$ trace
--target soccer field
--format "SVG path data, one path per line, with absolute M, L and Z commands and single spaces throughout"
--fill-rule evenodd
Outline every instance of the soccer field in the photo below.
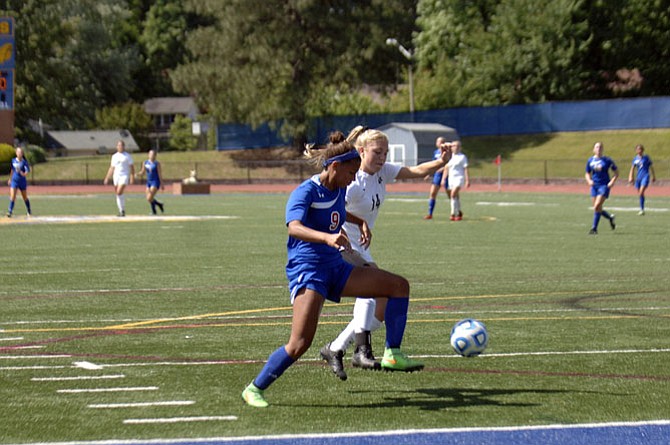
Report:
M 271 406 L 263 411 L 244 405 L 239 394 L 261 368 L 267 355 L 288 339 L 291 312 L 284 270 L 286 235 L 283 215 L 287 194 L 216 194 L 208 196 L 165 196 L 166 215 L 150 218 L 143 195 L 128 194 L 127 218 L 109 217 L 116 212 L 113 195 L 30 196 L 36 217 L 26 221 L 22 201 L 16 202 L 16 217 L 0 223 L 2 244 L 0 302 L 0 443 L 29 443 L 347 433 L 451 428 L 529 426 L 670 420 L 670 197 L 649 198 L 647 215 L 638 217 L 636 197 L 615 195 L 605 205 L 618 218 L 615 232 L 602 220 L 598 236 L 587 236 L 593 214 L 587 195 L 466 192 L 462 194 L 464 221 L 448 222 L 448 203 L 440 197 L 433 221 L 423 221 L 427 197 L 413 194 L 389 194 L 373 233 L 372 254 L 380 266 L 408 277 L 412 287 L 409 322 L 403 347 L 410 355 L 424 359 L 427 369 L 413 374 L 381 373 L 348 368 L 349 380 L 339 381 L 318 357 L 318 350 L 350 321 L 353 299 L 326 305 L 315 342 L 306 355 L 265 393 Z M 470 359 L 457 356 L 448 344 L 450 327 L 461 318 L 477 318 L 486 324 L 491 339 L 484 355 Z M 372 336 L 376 354 L 383 353 L 383 329 Z

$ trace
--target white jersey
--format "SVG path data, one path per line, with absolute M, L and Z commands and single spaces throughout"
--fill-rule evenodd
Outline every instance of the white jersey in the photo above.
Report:
M 115 168 L 113 173 L 114 177 L 128 177 L 131 172 L 130 168 L 133 164 L 133 160 L 130 154 L 124 151 L 125 152 L 117 152 L 112 156 L 111 161 L 111 166 Z
M 346 197 L 346 211 L 356 216 L 365 220 L 371 230 L 373 228 L 378 215 L 379 209 L 385 198 L 386 192 L 386 184 L 395 180 L 399 173 L 402 166 L 389 163 L 385 163 L 379 172 L 371 175 L 361 170 L 358 171 L 354 180 L 347 188 Z M 353 249 L 362 254 L 368 261 L 372 261 L 367 250 L 359 245 L 360 235 L 360 230 L 358 225 L 345 221 L 344 228 L 348 235 Z
M 451 157 L 447 164 L 449 175 L 449 181 L 450 185 L 453 179 L 454 183 L 462 181 L 465 176 L 465 169 L 468 168 L 468 160 L 465 154 L 461 153 L 454 153 Z

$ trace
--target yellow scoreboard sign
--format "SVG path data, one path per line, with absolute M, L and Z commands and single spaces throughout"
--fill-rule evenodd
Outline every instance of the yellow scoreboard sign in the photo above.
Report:
M 14 81 L 15 59 L 14 22 L 13 18 L 9 17 L 0 17 L 0 109 L 14 109 Z

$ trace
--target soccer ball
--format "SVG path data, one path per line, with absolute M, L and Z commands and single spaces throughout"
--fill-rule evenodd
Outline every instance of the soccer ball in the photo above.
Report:
M 462 356 L 471 357 L 479 355 L 486 349 L 488 342 L 488 333 L 484 324 L 477 320 L 473 319 L 463 319 L 455 324 L 451 331 L 450 340 L 452 346 L 456 352 Z

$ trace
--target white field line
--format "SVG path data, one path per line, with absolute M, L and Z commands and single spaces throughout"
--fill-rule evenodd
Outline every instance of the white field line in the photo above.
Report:
M 24 337 L 9 337 L 5 338 L 0 338 L 0 341 L 17 341 L 24 340 Z
M 161 424 L 174 423 L 191 422 L 214 421 L 230 421 L 237 420 L 237 416 L 200 416 L 198 417 L 184 417 L 162 418 L 158 418 L 150 419 L 152 418 L 138 419 L 127 419 L 122 422 L 125 424 Z
M 71 355 L 30 355 L 8 356 L 4 356 L 0 355 L 0 360 L 8 360 L 31 359 L 41 359 L 62 358 L 71 358 Z
M 479 358 L 510 357 L 541 356 L 581 355 L 608 354 L 635 354 L 658 353 L 670 353 L 670 348 L 660 348 L 658 349 L 639 349 L 617 350 L 609 350 L 601 351 L 597 350 L 577 351 L 556 351 L 534 352 L 499 353 L 484 353 L 476 357 Z M 412 357 L 425 358 L 464 358 L 460 356 L 453 354 L 447 355 L 416 355 Z
M 101 370 L 102 368 L 101 366 L 87 361 L 79 361 L 77 362 L 73 362 L 73 365 L 76 367 L 88 370 Z
M 251 442 L 266 443 L 273 440 L 281 440 L 288 444 L 290 440 L 313 439 L 322 439 L 326 438 L 337 439 L 355 438 L 359 440 L 363 437 L 389 437 L 397 441 L 398 437 L 421 434 L 477 433 L 482 432 L 515 432 L 553 430 L 569 430 L 615 428 L 637 428 L 651 426 L 665 427 L 670 426 L 670 420 L 666 419 L 651 420 L 630 422 L 587 423 L 573 424 L 522 425 L 516 426 L 442 428 L 374 431 L 337 433 L 284 434 L 278 435 L 223 437 L 160 439 L 143 439 L 81 441 L 59 442 L 48 442 L 26 443 L 21 445 L 143 445 L 147 444 L 158 445 L 184 445 L 198 443 L 211 445 L 232 442 Z
M 496 357 L 503 357 L 546 356 L 577 355 L 606 354 L 641 354 L 670 353 L 670 348 L 654 348 L 650 349 L 605 350 L 565 351 L 547 351 L 525 352 L 495 353 L 497 354 L 487 353 L 482 354 L 477 358 Z M 257 360 L 227 360 L 196 362 L 146 362 L 105 364 L 98 365 L 104 368 L 160 367 L 163 366 L 208 366 L 237 365 L 252 364 L 257 365 L 261 359 Z M 22 366 L 0 367 L 0 371 L 48 370 L 72 368 L 74 366 L 48 366 Z M 427 355 L 412 355 L 412 357 L 423 358 L 455 358 L 464 359 L 460 355 L 451 354 Z M 309 362 L 311 361 L 320 362 L 321 358 L 301 358 L 301 362 Z
M 31 381 L 42 382 L 67 381 L 95 380 L 99 380 L 116 379 L 125 378 L 125 375 L 121 374 L 109 374 L 111 375 L 89 376 L 80 376 L 58 377 L 34 377 L 30 379 Z
M 63 389 L 55 391 L 58 393 L 70 394 L 85 393 L 93 393 L 116 392 L 125 392 L 148 391 L 154 391 L 160 389 L 156 386 L 149 386 L 145 387 L 124 387 L 102 388 L 76 389 Z
M 195 404 L 195 401 L 163 401 L 161 402 L 146 402 L 124 403 L 96 404 L 92 404 L 88 405 L 88 408 L 101 409 L 130 408 L 139 407 L 170 406 L 182 406 L 191 405 Z

